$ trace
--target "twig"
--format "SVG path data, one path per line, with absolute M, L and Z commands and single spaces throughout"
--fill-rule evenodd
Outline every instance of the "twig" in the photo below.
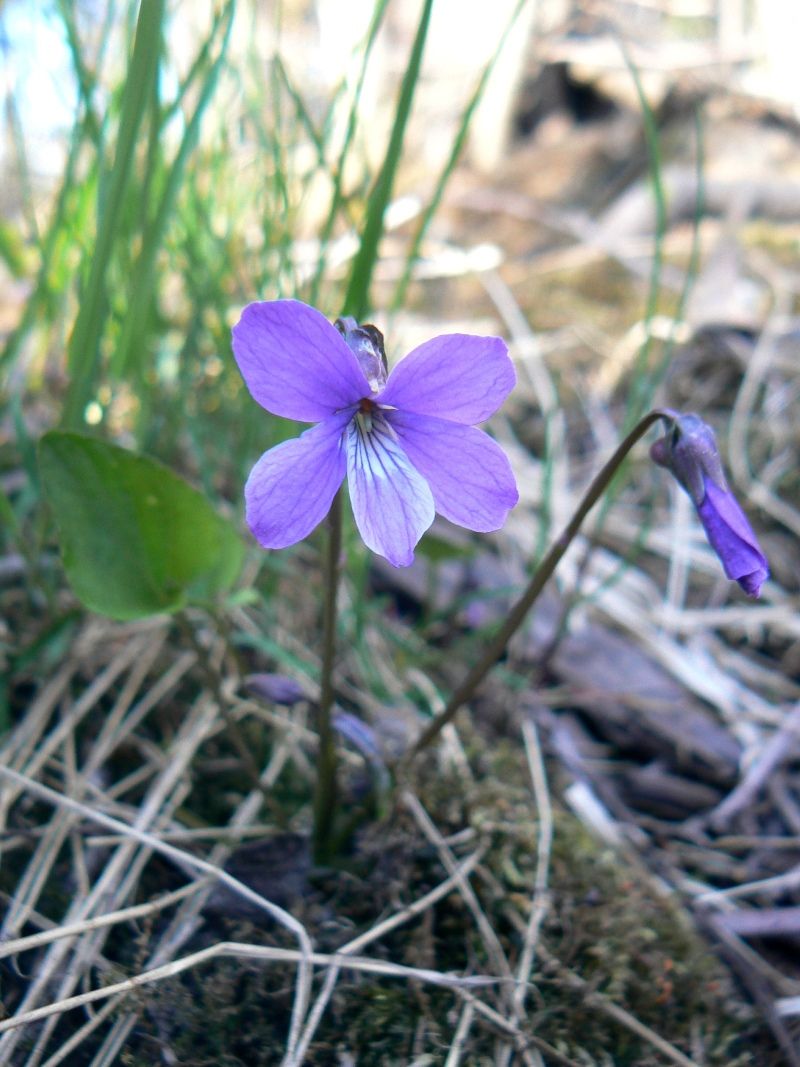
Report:
M 459 890 L 475 921 L 484 943 L 488 955 L 494 969 L 502 977 L 509 980 L 512 976 L 507 957 L 494 930 L 486 917 L 472 888 L 464 875 L 457 879 Z M 458 870 L 458 865 L 451 851 L 419 800 L 409 789 L 402 792 L 402 802 L 408 809 L 427 838 L 436 849 L 442 863 L 448 873 L 455 876 Z
M 237 720 L 231 710 L 222 688 L 218 672 L 206 663 L 207 650 L 203 648 L 189 620 L 183 611 L 176 616 L 178 626 L 191 645 L 195 652 L 197 666 L 202 674 L 204 682 L 214 695 L 225 723 L 226 730 L 238 754 L 250 783 L 255 788 L 260 788 L 259 782 L 260 774 L 258 764 Z
M 529 718 L 523 722 L 522 730 L 529 770 L 531 778 L 539 826 L 538 831 L 537 860 L 531 909 L 522 952 L 517 970 L 517 986 L 514 993 L 514 1006 L 518 1018 L 522 1016 L 541 926 L 550 904 L 548 887 L 550 856 L 553 838 L 553 822 L 548 783 L 537 732 L 534 724 Z
M 100 928 L 149 916 L 172 905 L 197 892 L 202 883 L 193 883 L 144 904 L 136 905 L 82 921 L 68 924 L 34 934 L 0 943 L 0 959 L 22 952 L 31 950 L 60 939 L 71 937 Z
M 426 894 L 369 930 L 342 946 L 337 952 L 337 956 L 353 954 L 416 916 L 421 914 L 447 895 L 465 878 L 471 873 L 486 851 L 482 848 L 468 856 L 448 878 Z M 323 987 L 309 1013 L 307 1022 L 298 1044 L 296 1055 L 299 1063 L 303 1060 L 333 992 L 339 972 L 337 965 L 327 971 Z
M 156 947 L 147 960 L 148 966 L 159 966 L 171 960 L 189 940 L 196 928 L 200 913 L 214 885 L 209 879 L 196 893 L 183 904 L 162 934 Z M 126 1015 L 118 1016 L 95 1059 L 94 1067 L 110 1067 L 117 1062 L 118 1056 L 130 1032 L 137 1022 L 138 1012 L 128 1011 Z M 234 813 L 227 828 L 234 834 L 241 830 L 251 827 L 261 808 L 264 794 L 262 789 L 253 789 L 241 802 Z M 290 740 L 284 740 L 277 744 L 270 761 L 261 776 L 261 785 L 270 788 L 274 785 L 290 753 L 296 755 L 299 750 L 295 749 Z M 223 842 L 214 848 L 208 860 L 217 867 L 223 867 L 233 847 Z M 295 1061 L 298 1065 L 302 1059 L 295 1051 Z
M 497 984 L 498 979 L 481 976 L 461 976 L 364 957 L 317 953 L 235 942 L 220 942 L 203 950 L 124 980 L 46 1005 L 0 1022 L 0 1033 L 122 993 L 132 992 L 146 985 L 172 978 L 185 971 L 215 958 L 228 956 L 240 958 L 325 967 L 339 966 L 346 969 L 388 977 L 411 979 L 446 988 L 465 989 Z
M 474 1004 L 467 1002 L 463 1006 L 444 1067 L 457 1067 L 461 1062 L 462 1054 L 472 1026 L 475 1014 Z
M 87 1022 L 79 1028 L 58 1048 L 56 1052 L 43 1063 L 41 1067 L 56 1067 L 66 1059 L 84 1040 L 117 1011 L 122 997 L 114 997 L 98 1011 L 92 1013 Z M 97 1067 L 96 1060 L 93 1067 Z
M 800 1055 L 795 1040 L 778 1008 L 781 1001 L 775 1001 L 771 985 L 764 977 L 764 961 L 719 921 L 719 916 L 704 916 L 705 925 L 716 937 L 723 955 L 736 973 L 760 1010 L 775 1039 L 786 1057 L 787 1067 L 800 1067 Z
M 800 736 L 800 704 L 791 713 L 777 732 L 763 746 L 758 756 L 749 766 L 742 780 L 730 794 L 711 812 L 706 817 L 710 825 L 717 830 L 722 830 L 743 808 L 752 804 L 756 795 L 777 767 L 785 760 L 794 756 Z
M 286 1057 L 292 1056 L 308 1001 L 311 978 L 311 943 L 303 925 L 282 908 L 266 899 L 230 874 L 199 858 L 176 848 L 146 832 L 125 824 L 55 791 L 7 767 L 0 766 L 0 776 L 15 784 L 20 790 L 24 790 L 57 807 L 65 808 L 137 841 L 182 866 L 187 865 L 216 878 L 234 892 L 242 896 L 294 934 L 301 947 L 298 957 L 298 977 Z M 0 1032 L 10 1027 L 6 1024 L 0 1024 Z M 21 1016 L 8 1021 L 16 1025 Z

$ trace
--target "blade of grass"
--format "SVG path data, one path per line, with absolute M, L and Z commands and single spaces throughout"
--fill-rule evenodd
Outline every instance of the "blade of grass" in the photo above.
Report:
M 619 42 L 624 60 L 632 77 L 641 109 L 645 139 L 650 159 L 649 171 L 655 210 L 656 228 L 648 294 L 645 311 L 645 339 L 639 351 L 634 367 L 633 379 L 627 403 L 624 429 L 628 429 L 638 421 L 644 411 L 651 405 L 654 390 L 653 377 L 649 369 L 650 356 L 653 340 L 650 325 L 656 313 L 661 289 L 661 276 L 663 264 L 663 245 L 667 224 L 667 210 L 666 197 L 662 179 L 662 161 L 658 128 L 653 111 L 646 96 L 638 69 L 621 38 Z
M 653 268 L 645 321 L 650 322 L 655 313 L 659 292 L 660 270 L 662 262 L 661 250 L 666 226 L 666 203 L 660 169 L 661 156 L 656 123 L 644 93 L 636 67 L 626 52 L 625 58 L 635 82 L 644 114 L 644 122 L 650 154 L 657 223 Z M 694 116 L 697 190 L 689 264 L 674 316 L 674 323 L 680 322 L 699 269 L 701 223 L 704 212 L 704 171 L 705 159 L 702 114 L 698 107 Z M 674 330 L 665 345 L 663 354 L 654 368 L 648 367 L 652 337 L 648 328 L 646 338 L 637 358 L 631 395 L 628 400 L 625 428 L 639 409 L 638 405 L 650 406 L 668 370 L 675 342 Z M 616 566 L 593 590 L 593 599 L 612 587 L 641 553 L 651 526 L 649 515 L 641 525 L 637 537 Z M 579 569 L 579 576 L 585 572 L 589 556 L 601 536 L 607 513 L 614 501 L 629 461 L 626 460 L 617 477 L 611 482 L 598 510 L 597 520 L 584 562 Z M 562 629 L 566 627 L 571 612 L 588 598 L 579 592 L 580 577 L 561 622 Z
M 493 69 L 518 18 L 528 1 L 519 0 L 501 35 L 494 53 L 482 72 L 461 117 L 449 156 L 442 170 L 426 207 L 421 216 L 408 253 L 403 273 L 396 287 L 391 306 L 393 311 L 398 310 L 403 304 L 414 266 L 419 257 L 419 251 L 432 219 L 439 207 L 447 185 L 463 150 L 474 113 L 482 98 Z
M 110 30 L 117 4 L 109 3 L 104 23 L 98 35 L 99 46 L 91 64 L 86 63 L 81 52 L 72 6 L 65 0 L 60 0 L 58 9 L 65 26 L 65 35 L 74 67 L 83 109 L 71 131 L 63 175 L 55 200 L 51 219 L 39 244 L 40 262 L 37 276 L 20 321 L 10 335 L 0 357 L 0 370 L 15 361 L 24 342 L 38 319 L 43 316 L 50 326 L 55 307 L 61 304 L 59 297 L 74 275 L 71 253 L 75 250 L 75 241 L 71 235 L 83 232 L 84 209 L 81 203 L 92 191 L 96 184 L 97 158 L 101 155 L 104 132 L 103 125 L 92 113 L 93 106 L 91 96 L 95 82 L 88 69 L 99 70 L 111 34 Z M 95 158 L 87 173 L 78 179 L 78 170 L 87 142 L 95 148 Z
M 165 0 L 143 0 L 139 12 L 132 55 L 125 84 L 116 153 L 105 196 L 99 199 L 97 235 L 91 253 L 91 263 L 74 328 L 68 346 L 68 367 L 71 378 L 63 415 L 63 426 L 75 428 L 81 427 L 85 406 L 90 399 L 99 364 L 101 335 L 108 312 L 107 270 L 117 236 L 121 229 L 124 203 L 133 178 L 135 146 L 145 111 L 158 75 Z
M 353 263 L 348 288 L 345 296 L 343 313 L 362 320 L 369 310 L 369 290 L 383 229 L 384 216 L 390 197 L 401 156 L 404 136 L 420 72 L 422 59 L 434 0 L 424 0 L 415 38 L 400 91 L 394 123 L 382 166 L 370 195 L 367 217 L 358 252 Z
M 83 54 L 74 5 L 66 0 L 58 0 L 58 10 L 64 26 L 67 45 L 72 59 L 80 99 L 84 109 L 87 135 L 99 146 L 101 135 L 101 123 L 94 111 L 93 98 L 97 83 L 95 71 L 97 66 L 86 62 Z M 106 13 L 106 25 L 99 39 L 104 43 L 109 37 L 110 23 L 115 7 L 113 3 L 108 5 Z
M 24 342 L 39 317 L 47 314 L 48 306 L 52 304 L 56 277 L 62 273 L 58 268 L 59 250 L 63 248 L 66 222 L 78 183 L 77 169 L 84 142 L 84 126 L 82 122 L 72 133 L 63 179 L 56 198 L 52 219 L 42 240 L 40 265 L 31 294 L 26 303 L 20 321 L 10 335 L 0 358 L 0 369 L 4 369 L 16 360 Z
M 674 316 L 674 323 L 679 324 L 683 318 L 687 303 L 699 271 L 701 248 L 700 236 L 701 226 L 705 211 L 705 149 L 702 106 L 698 106 L 694 113 L 696 194 L 690 255 L 684 282 Z M 673 328 L 665 343 L 664 354 L 654 372 L 653 381 L 653 395 L 665 377 L 675 345 L 675 331 Z
M 28 150 L 22 121 L 13 92 L 7 92 L 5 102 L 6 123 L 8 135 L 8 144 L 13 147 L 20 201 L 20 205 L 28 233 L 28 238 L 38 243 L 40 237 L 33 194 L 34 185 L 28 158 Z
M 315 305 L 318 301 L 320 288 L 325 267 L 327 246 L 330 240 L 335 223 L 343 204 L 343 183 L 346 164 L 352 145 L 358 121 L 358 111 L 369 62 L 388 4 L 388 0 L 379 0 L 374 9 L 372 19 L 367 33 L 358 74 L 356 79 L 342 144 L 333 174 L 333 188 L 327 217 L 320 233 L 320 252 L 316 271 L 310 287 L 310 302 Z
M 231 0 L 215 20 L 208 38 L 201 51 L 208 59 L 214 39 L 221 33 L 218 55 L 211 63 L 202 85 L 194 111 L 187 123 L 178 151 L 170 168 L 161 198 L 151 223 L 145 227 L 141 251 L 134 266 L 130 295 L 120 337 L 110 363 L 111 376 L 120 377 L 131 371 L 133 353 L 146 353 L 145 339 L 151 302 L 154 294 L 157 256 L 162 244 L 167 224 L 172 216 L 189 159 L 197 143 L 202 118 L 216 88 L 217 82 L 225 57 L 233 19 L 234 4 Z M 195 64 L 189 76 L 193 77 L 201 68 Z M 155 164 L 147 170 L 152 174 L 156 168 Z M 160 132 L 154 139 L 157 143 L 160 138 Z
M 704 142 L 701 110 L 697 108 L 694 115 L 697 193 L 696 197 L 690 258 L 685 278 L 673 319 L 675 324 L 680 322 L 699 269 L 700 250 L 700 231 L 704 210 Z M 645 378 L 647 357 L 646 348 L 649 343 L 650 336 L 648 330 L 648 340 L 643 347 L 645 358 L 641 377 L 636 377 L 635 382 L 648 382 L 642 391 L 646 404 L 652 403 L 655 394 L 667 373 L 675 343 L 675 332 L 673 328 L 664 346 L 664 351 L 657 364 L 649 374 L 649 380 Z M 640 554 L 651 526 L 649 518 L 641 525 L 638 536 L 619 564 L 594 590 L 597 595 L 614 585 L 624 571 Z M 614 494 L 614 483 L 600 510 L 596 532 L 599 536 Z M 584 598 L 578 598 L 577 603 Z

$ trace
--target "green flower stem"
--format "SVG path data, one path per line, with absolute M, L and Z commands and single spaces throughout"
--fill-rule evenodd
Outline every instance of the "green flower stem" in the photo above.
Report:
M 502 656 L 510 640 L 521 624 L 578 532 L 586 516 L 608 487 L 630 450 L 657 420 L 665 416 L 666 412 L 656 409 L 644 417 L 625 438 L 591 484 L 571 520 L 536 569 L 527 588 L 512 607 L 503 625 L 487 646 L 483 654 L 451 697 L 446 706 L 430 723 L 403 759 L 405 765 L 436 739 L 446 725 L 450 723 L 462 706 L 470 700 L 490 670 Z
M 324 564 L 324 597 L 322 623 L 323 651 L 320 694 L 317 725 L 319 738 L 318 761 L 314 800 L 313 853 L 316 864 L 325 864 L 330 860 L 333 846 L 333 822 L 337 798 L 337 758 L 332 720 L 332 714 L 335 698 L 333 676 L 336 647 L 337 596 L 341 569 L 342 519 L 341 490 L 335 496 L 328 518 L 328 540 Z

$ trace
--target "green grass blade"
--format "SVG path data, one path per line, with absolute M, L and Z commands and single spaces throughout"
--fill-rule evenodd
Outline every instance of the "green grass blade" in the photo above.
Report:
M 493 55 L 483 70 L 463 113 L 449 155 L 435 186 L 431 197 L 420 219 L 411 244 L 403 273 L 396 287 L 391 306 L 395 311 L 403 305 L 414 266 L 419 257 L 419 250 L 432 220 L 439 207 L 447 185 L 464 147 L 473 115 L 482 98 L 491 74 L 508 38 L 528 0 L 519 0 L 503 32 Z
M 344 302 L 344 313 L 362 320 L 369 310 L 369 290 L 383 228 L 384 215 L 389 201 L 402 150 L 404 136 L 418 80 L 434 0 L 425 0 L 400 93 L 394 122 L 385 157 L 369 199 L 369 207 L 359 249 L 354 261 Z
M 99 145 L 101 133 L 101 125 L 93 107 L 93 97 L 97 84 L 96 75 L 91 65 L 85 61 L 77 26 L 75 6 L 67 0 L 58 0 L 58 9 L 65 29 L 66 41 L 72 60 L 80 99 L 86 115 L 86 129 L 90 139 Z M 106 41 L 109 35 L 107 24 L 105 33 L 101 36 L 101 40 Z M 113 9 L 114 5 L 109 5 L 109 9 Z
M 63 179 L 56 198 L 53 216 L 43 239 L 40 265 L 32 292 L 26 303 L 20 321 L 11 333 L 0 357 L 0 371 L 16 360 L 24 342 L 42 311 L 51 299 L 54 262 L 57 257 L 57 249 L 76 182 L 76 169 L 83 142 L 83 135 L 80 128 L 76 128 L 71 139 Z
M 638 421 L 652 404 L 654 389 L 653 378 L 649 367 L 652 344 L 651 323 L 656 314 L 660 292 L 663 261 L 663 245 L 667 224 L 667 210 L 666 197 L 662 179 L 662 161 L 658 129 L 652 109 L 648 101 L 636 66 L 626 50 L 624 42 L 620 42 L 626 64 L 631 74 L 641 109 L 646 143 L 650 158 L 650 174 L 655 210 L 656 228 L 648 294 L 645 312 L 646 335 L 635 362 L 631 388 L 628 398 L 624 429 L 628 430 Z
M 682 321 L 687 303 L 699 271 L 701 250 L 701 226 L 705 211 L 705 152 L 702 109 L 699 105 L 694 112 L 696 186 L 697 190 L 692 226 L 692 239 L 689 260 L 683 286 L 679 295 L 678 303 L 673 317 L 675 326 Z M 675 328 L 673 328 L 666 342 L 663 355 L 653 375 L 653 393 L 660 386 L 667 372 L 675 344 Z
M 186 126 L 178 151 L 172 164 L 153 220 L 145 229 L 141 252 L 134 267 L 129 300 L 120 338 L 111 359 L 110 368 L 112 376 L 124 376 L 131 368 L 133 353 L 144 353 L 150 308 L 155 289 L 156 261 L 168 223 L 173 214 L 189 158 L 197 144 L 202 118 L 215 90 L 218 78 L 225 56 L 233 19 L 234 3 L 229 2 L 213 27 L 203 52 L 207 52 L 220 27 L 223 34 L 218 53 L 211 65 L 201 89 L 194 111 Z M 195 66 L 189 76 L 193 77 L 201 69 Z M 147 173 L 153 173 L 157 167 L 150 166 Z
M 86 405 L 90 399 L 99 364 L 101 334 L 108 313 L 107 270 L 117 236 L 123 220 L 123 208 L 134 170 L 134 150 L 145 111 L 157 80 L 165 0 L 141 0 L 132 56 L 125 85 L 117 147 L 106 194 L 99 202 L 97 237 L 91 252 L 91 265 L 68 348 L 68 367 L 71 379 L 62 422 L 67 427 L 80 427 Z
M 352 145 L 358 121 L 358 110 L 371 54 L 388 5 L 388 0 L 379 0 L 374 9 L 372 18 L 367 34 L 347 120 L 344 137 L 337 162 L 333 172 L 333 187 L 328 214 L 320 234 L 320 252 L 316 271 L 310 289 L 310 302 L 316 305 L 319 298 L 319 292 L 325 267 L 327 246 L 333 232 L 334 225 L 343 205 L 343 182 L 346 164 Z

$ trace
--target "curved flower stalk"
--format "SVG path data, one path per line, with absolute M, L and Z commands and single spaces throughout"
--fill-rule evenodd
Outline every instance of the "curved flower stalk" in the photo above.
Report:
M 758 597 L 763 584 L 769 576 L 768 562 L 744 513 L 727 485 L 713 430 L 694 413 L 681 414 L 667 410 L 661 413 L 668 432 L 651 446 L 651 455 L 654 461 L 670 470 L 692 499 L 709 542 L 719 558 L 727 577 L 736 581 L 749 596 Z
M 402 761 L 407 764 L 434 740 L 474 694 L 488 673 L 503 654 L 509 642 L 526 617 L 580 529 L 585 518 L 609 486 L 629 452 L 657 420 L 664 420 L 667 433 L 651 447 L 652 459 L 670 470 L 693 499 L 710 542 L 720 558 L 727 576 L 737 581 L 750 596 L 758 596 L 763 583 L 769 575 L 768 563 L 747 520 L 727 487 L 713 432 L 697 415 L 677 413 L 668 409 L 655 409 L 641 419 L 625 438 L 590 484 L 571 519 L 535 569 L 526 588 L 508 611 L 504 621 L 443 708 L 426 727 Z
M 322 521 L 346 475 L 356 525 L 366 545 L 396 566 L 409 566 L 417 543 L 437 513 L 472 531 L 487 532 L 499 529 L 519 497 L 508 459 L 498 445 L 475 425 L 491 417 L 514 387 L 516 374 L 502 339 L 456 334 L 439 336 L 417 347 L 387 375 L 382 335 L 376 328 L 345 317 L 332 326 L 319 311 L 293 299 L 249 304 L 233 331 L 233 352 L 251 396 L 270 413 L 292 419 L 317 423 L 298 438 L 273 447 L 258 460 L 245 485 L 246 519 L 256 539 L 266 548 L 283 548 L 302 540 Z

